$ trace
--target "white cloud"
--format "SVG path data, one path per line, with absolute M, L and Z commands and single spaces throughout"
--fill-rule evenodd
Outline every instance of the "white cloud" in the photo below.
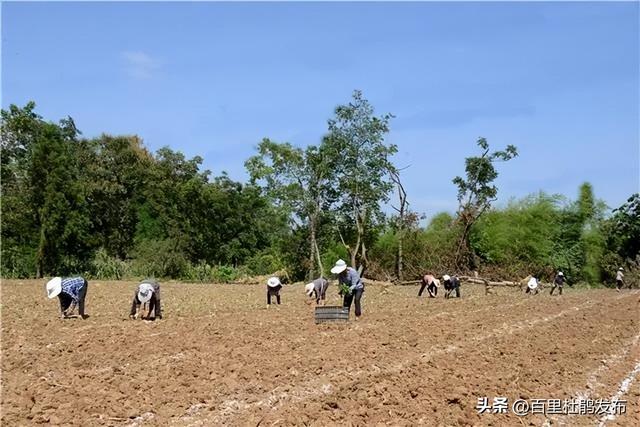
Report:
M 125 69 L 128 75 L 134 78 L 144 80 L 152 78 L 160 69 L 160 62 L 148 54 L 140 51 L 124 51 L 122 55 L 125 62 Z

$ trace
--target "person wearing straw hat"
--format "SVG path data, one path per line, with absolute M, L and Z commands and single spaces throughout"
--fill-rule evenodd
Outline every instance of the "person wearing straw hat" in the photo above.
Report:
M 349 289 L 343 294 L 343 307 L 350 309 L 352 302 L 354 303 L 356 320 L 362 315 L 361 300 L 364 289 L 364 284 L 360 277 L 359 273 L 353 267 L 348 267 L 345 261 L 341 259 L 339 259 L 331 270 L 331 273 L 338 275 L 339 284 L 344 285 Z
M 418 296 L 419 298 L 421 295 L 426 287 L 430 298 L 435 298 L 437 295 L 438 288 L 440 285 L 439 280 L 434 277 L 431 273 L 429 273 L 423 276 L 422 281 L 421 287 L 419 291 Z
M 529 293 L 533 294 L 537 294 L 538 292 L 538 288 L 539 286 L 537 278 L 531 276 L 527 283 L 527 285 L 525 293 L 529 294 Z
M 305 292 L 309 298 L 310 297 L 315 296 L 317 306 L 322 301 L 323 305 L 325 300 L 327 290 L 329 285 L 329 281 L 323 277 L 321 277 L 308 284 L 305 287 Z
M 455 291 L 455 298 L 460 298 L 460 282 L 457 276 L 450 276 L 445 274 L 443 277 L 443 282 L 445 289 L 445 298 L 450 298 Z
M 267 308 L 271 307 L 271 300 L 272 296 L 275 296 L 277 304 L 280 305 L 281 301 L 280 290 L 282 289 L 282 285 L 278 277 L 270 277 L 267 282 Z
M 616 290 L 619 292 L 625 284 L 624 281 L 624 276 L 623 271 L 624 271 L 622 267 L 620 267 L 617 272 L 616 277 Z
M 72 277 L 66 278 L 56 277 L 47 282 L 46 287 L 47 295 L 50 300 L 57 296 L 59 298 L 61 314 L 61 318 L 66 318 L 71 316 L 77 304 L 80 318 L 85 319 L 85 302 L 88 286 L 87 280 L 82 277 Z
M 566 279 L 563 272 L 559 271 L 555 277 L 553 283 L 551 291 L 550 290 L 550 295 L 553 295 L 554 290 L 557 288 L 559 289 L 559 295 L 562 295 L 563 291 L 563 287 L 566 280 Z
M 130 319 L 137 319 L 138 317 L 145 318 L 149 320 L 162 319 L 161 300 L 160 285 L 154 279 L 145 279 L 139 284 L 134 293 L 130 314 Z M 145 310 L 140 310 L 144 305 L 148 305 L 148 309 L 145 316 Z M 154 315 L 152 318 L 151 314 L 153 310 Z

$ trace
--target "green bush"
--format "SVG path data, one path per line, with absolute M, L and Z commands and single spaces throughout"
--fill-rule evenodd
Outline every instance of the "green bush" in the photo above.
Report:
M 171 239 L 165 239 L 163 240 L 145 240 L 138 243 L 134 251 L 133 272 L 136 276 L 166 278 L 172 278 L 183 277 L 188 264 L 186 257 L 175 240 Z
M 276 254 L 269 250 L 267 251 L 260 252 L 246 260 L 245 267 L 249 274 L 254 275 L 267 275 L 285 268 L 285 264 L 281 258 Z
M 131 266 L 128 262 L 109 256 L 104 248 L 101 248 L 96 251 L 93 259 L 91 263 L 91 276 L 97 278 L 104 279 L 119 280 L 130 277 L 131 273 Z

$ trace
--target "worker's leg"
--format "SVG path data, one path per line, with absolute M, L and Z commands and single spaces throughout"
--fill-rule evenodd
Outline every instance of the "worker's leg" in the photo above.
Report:
M 355 309 L 355 313 L 356 317 L 362 316 L 361 315 L 361 301 L 362 295 L 364 291 L 363 289 L 356 289 L 358 290 L 354 290 Z
M 427 286 L 425 282 L 423 281 L 420 288 L 418 295 L 419 296 L 421 296 L 423 292 L 426 287 Z
M 79 312 L 80 317 L 83 318 L 85 317 L 85 301 L 88 288 L 88 282 L 85 278 L 83 287 L 80 289 L 78 298 Z

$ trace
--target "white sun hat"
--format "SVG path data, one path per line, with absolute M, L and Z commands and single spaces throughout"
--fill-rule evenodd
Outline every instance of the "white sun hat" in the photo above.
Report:
M 557 274 L 560 276 L 564 276 L 563 272 L 561 271 Z
M 61 277 L 55 277 L 47 282 L 46 287 L 47 295 L 49 299 L 51 299 L 57 296 L 61 293 L 62 289 L 61 284 Z
M 138 295 L 138 300 L 143 304 L 149 301 L 153 295 L 154 289 L 152 285 L 147 283 L 144 283 L 139 286 L 137 297 Z
M 527 286 L 532 290 L 537 288 L 538 286 L 537 280 L 533 277 L 528 281 L 528 282 Z
M 335 274 L 339 274 L 345 270 L 347 269 L 347 265 L 345 261 L 341 259 L 339 259 L 336 263 L 334 267 L 331 269 L 331 273 Z
M 445 274 L 443 277 L 444 282 L 445 281 L 449 281 L 450 280 L 450 276 Z
M 280 280 L 276 277 L 272 277 L 268 279 L 267 284 L 270 287 L 276 287 L 280 285 L 282 285 L 281 284 Z
M 305 285 L 305 293 L 309 296 L 311 296 L 315 288 L 314 283 L 307 283 L 309 284 Z

